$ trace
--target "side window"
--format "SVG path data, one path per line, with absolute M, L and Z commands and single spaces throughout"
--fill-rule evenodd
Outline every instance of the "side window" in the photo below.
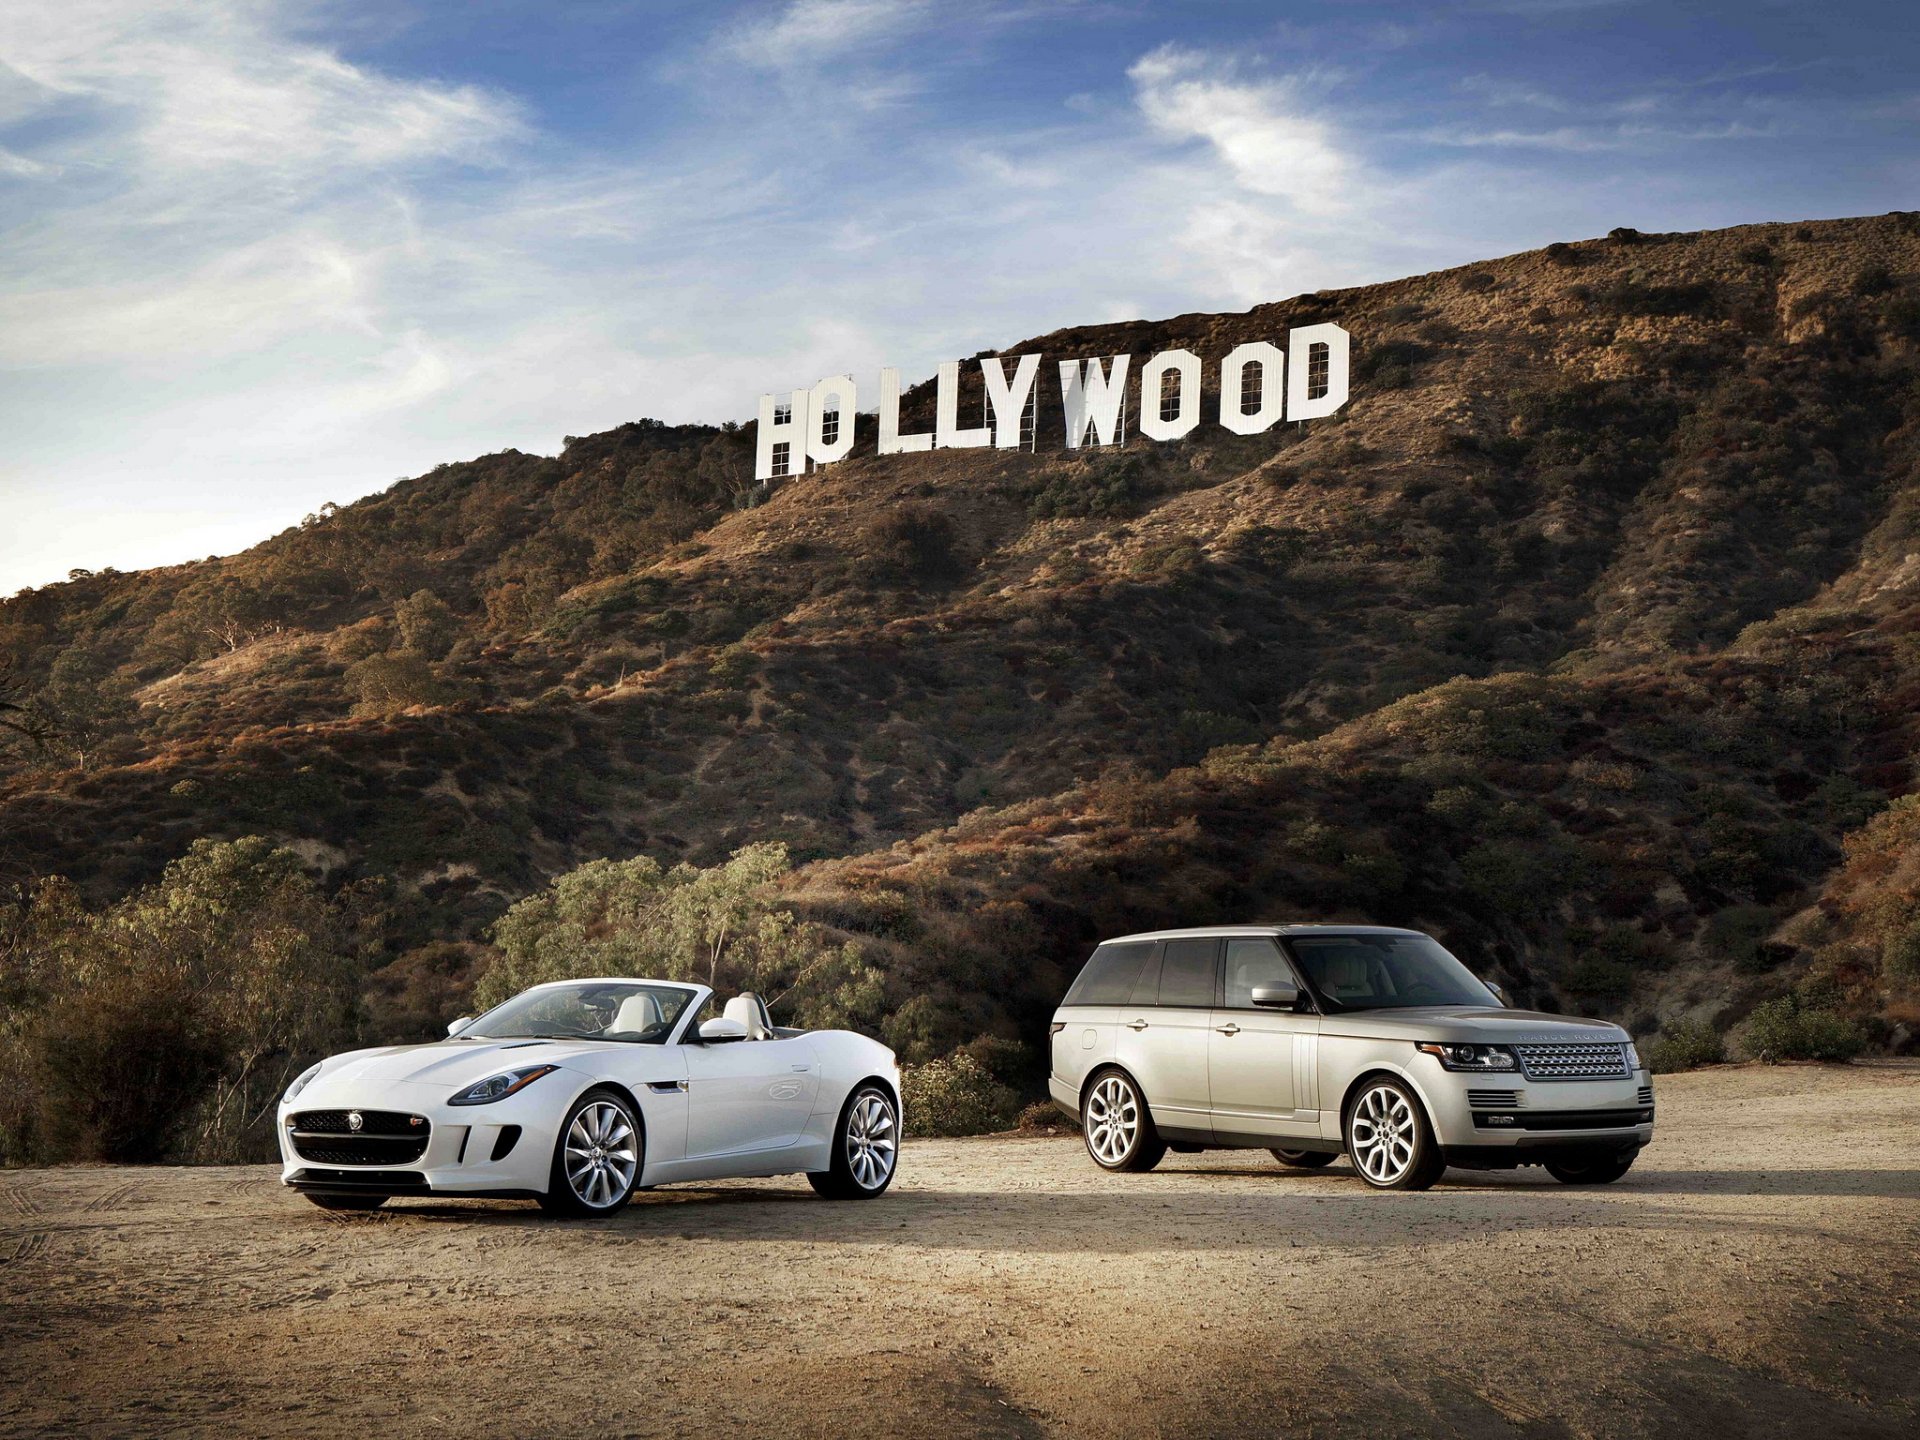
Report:
M 1123 944 L 1103 944 L 1097 948 L 1063 1001 L 1062 1005 L 1119 1005 L 1127 1002 L 1143 964 L 1154 947 L 1149 941 Z
M 1266 939 L 1231 939 L 1227 942 L 1224 972 L 1224 1005 L 1229 1008 L 1252 1009 L 1251 991 L 1256 987 L 1277 984 L 1298 984 L 1290 967 L 1274 942 Z
M 1158 1004 L 1158 994 L 1165 944 L 1157 943 L 1152 946 L 1153 954 L 1142 969 L 1133 990 L 1130 1003 L 1135 1006 L 1152 1006 Z
M 1193 938 L 1167 941 L 1163 960 L 1158 999 L 1159 1005 L 1209 1009 L 1215 1002 L 1216 963 L 1220 942 L 1215 938 Z
M 682 1043 L 698 1043 L 698 1027 L 707 1016 L 708 1000 L 703 1000 L 695 1010 L 682 1033 Z

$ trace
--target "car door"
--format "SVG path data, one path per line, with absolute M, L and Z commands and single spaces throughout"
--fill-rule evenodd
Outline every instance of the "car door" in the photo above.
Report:
M 1264 1139 L 1318 1134 L 1318 1115 L 1314 1093 L 1314 1058 L 1318 1040 L 1318 1017 L 1307 1013 L 1253 1006 L 1250 992 L 1259 985 L 1300 983 L 1275 940 L 1264 937 L 1234 937 L 1226 940 L 1220 1008 L 1215 1010 L 1209 1037 L 1208 1077 L 1212 1126 L 1218 1138 Z
M 786 1147 L 798 1139 L 812 1113 L 819 1090 L 820 1066 L 808 1038 L 800 1037 L 687 1044 L 684 1048 L 688 1074 L 686 1158 L 692 1162 Z
M 1129 1005 L 1122 1007 L 1116 1057 L 1141 1084 L 1157 1127 L 1170 1138 L 1206 1141 L 1212 1137 L 1208 1075 L 1208 1046 L 1216 993 L 1219 940 L 1215 937 L 1185 937 L 1167 940 L 1142 972 Z

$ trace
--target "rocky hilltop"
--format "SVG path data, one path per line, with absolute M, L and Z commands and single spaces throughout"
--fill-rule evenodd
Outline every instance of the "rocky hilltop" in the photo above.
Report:
M 151 880 L 195 838 L 259 834 L 294 849 L 327 886 L 386 885 L 378 950 L 393 965 L 436 940 L 481 944 L 507 904 L 591 857 L 710 861 L 752 840 L 782 840 L 807 863 L 790 882 L 801 911 L 860 942 L 886 976 L 888 1033 L 923 1058 L 986 1032 L 1027 1039 L 1095 935 L 1173 921 L 1338 917 L 1427 926 L 1530 1002 L 1602 1011 L 1649 1030 L 1689 1015 L 1725 1024 L 1775 996 L 1851 1012 L 1896 1047 L 1920 1017 L 1920 817 L 1914 791 L 1920 618 L 1920 218 L 1904 215 L 1680 234 L 1615 233 L 1468 267 L 1214 315 L 1071 329 L 991 352 L 1066 358 L 1187 347 L 1206 357 L 1324 319 L 1354 335 L 1353 400 L 1340 414 L 1243 439 L 1207 423 L 1185 441 L 1067 452 L 1045 405 L 1039 449 L 856 458 L 764 489 L 752 481 L 752 429 L 635 425 L 567 442 L 556 458 L 508 452 L 438 468 L 232 556 L 136 574 L 86 574 L 0 602 L 0 675 L 21 724 L 0 764 L 0 865 L 13 885 L 60 873 L 101 903 Z M 931 386 L 906 397 L 908 424 L 931 422 Z

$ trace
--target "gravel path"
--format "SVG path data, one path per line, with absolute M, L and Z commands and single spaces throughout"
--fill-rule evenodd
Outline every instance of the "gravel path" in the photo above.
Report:
M 328 1216 L 280 1188 L 273 1169 L 78 1169 L 0 1172 L 0 1435 L 440 1436 L 697 1435 L 740 1424 L 763 1436 L 1188 1435 L 1913 1436 L 1920 1418 L 1920 1064 L 1728 1069 L 1661 1080 L 1658 1138 L 1624 1182 L 1597 1190 L 1564 1188 L 1535 1170 L 1490 1177 L 1457 1171 L 1425 1195 L 1372 1194 L 1346 1168 L 1287 1173 L 1258 1152 L 1173 1156 L 1146 1177 L 1099 1173 L 1072 1137 L 910 1142 L 895 1190 L 874 1204 L 828 1204 L 797 1179 L 652 1191 L 612 1222 L 551 1223 L 530 1204 L 398 1202 L 372 1216 Z

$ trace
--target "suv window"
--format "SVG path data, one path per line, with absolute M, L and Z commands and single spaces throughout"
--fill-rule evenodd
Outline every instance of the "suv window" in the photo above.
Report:
M 1215 1003 L 1217 958 L 1220 944 L 1216 937 L 1197 938 L 1169 940 L 1166 944 L 1161 972 L 1158 997 L 1158 1005 L 1208 1009 Z
M 1134 942 L 1123 944 L 1104 943 L 1096 949 L 1062 1002 L 1063 1005 L 1119 1005 L 1127 1003 L 1145 960 L 1154 948 L 1150 942 Z
M 1274 941 L 1263 938 L 1239 938 L 1227 940 L 1224 973 L 1224 1005 L 1228 1008 L 1253 1009 L 1251 991 L 1257 987 L 1277 984 L 1298 985 L 1292 969 Z

